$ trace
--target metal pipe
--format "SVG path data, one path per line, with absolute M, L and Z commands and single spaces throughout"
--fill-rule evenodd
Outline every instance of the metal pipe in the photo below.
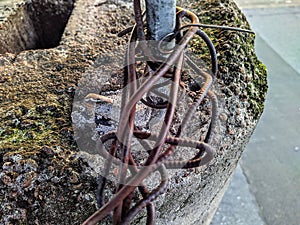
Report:
M 168 34 L 173 33 L 176 25 L 176 0 L 146 0 L 146 6 L 147 10 L 146 13 L 148 29 L 148 39 L 153 40 L 160 40 Z

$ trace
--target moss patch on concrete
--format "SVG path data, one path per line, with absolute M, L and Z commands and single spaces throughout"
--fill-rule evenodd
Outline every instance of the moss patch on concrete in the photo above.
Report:
M 242 100 L 250 103 L 248 108 L 253 114 L 254 119 L 258 119 L 263 112 L 266 93 L 268 88 L 267 83 L 267 71 L 265 66 L 260 62 L 255 53 L 254 44 L 255 35 L 247 33 L 233 31 L 229 31 L 217 29 L 203 29 L 212 40 L 217 52 L 219 65 L 219 73 L 218 75 L 220 87 L 225 94 L 236 95 Z M 195 9 L 200 19 L 200 23 L 232 27 L 236 27 L 244 29 L 251 29 L 245 17 L 233 1 L 224 0 L 222 1 L 197 1 L 190 6 Z M 210 61 L 208 49 L 200 38 L 195 38 L 191 47 L 194 52 L 198 53 L 200 58 L 208 65 L 210 65 Z

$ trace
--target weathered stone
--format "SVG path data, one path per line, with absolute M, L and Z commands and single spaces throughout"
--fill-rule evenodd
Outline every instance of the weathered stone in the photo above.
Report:
M 116 33 L 133 24 L 132 10 L 120 1 L 97 4 L 92 0 L 77 0 L 60 42 L 58 37 L 55 42 L 40 34 L 49 29 L 56 29 L 61 33 L 73 6 L 73 1 L 48 1 L 32 0 L 20 5 L 11 16 L 1 24 L 0 35 L 0 69 L 1 73 L 0 82 L 0 197 L 0 223 L 9 224 L 79 224 L 96 210 L 95 195 L 98 168 L 92 168 L 93 162 L 87 162 L 88 152 L 85 157 L 77 155 L 78 149 L 74 141 L 71 120 L 72 102 L 77 85 L 83 74 L 90 74 L 85 81 L 87 86 L 93 87 L 93 74 L 102 56 L 109 55 L 111 50 L 126 43 L 125 38 L 118 38 Z M 254 35 L 229 31 L 211 30 L 205 30 L 212 39 L 218 53 L 220 71 L 214 85 L 214 90 L 218 97 L 221 112 L 219 126 L 212 144 L 218 150 L 215 158 L 207 167 L 191 170 L 182 170 L 170 171 L 170 181 L 167 193 L 157 200 L 157 224 L 208 224 L 224 192 L 227 182 L 251 135 L 262 112 L 265 93 L 267 89 L 265 67 L 257 60 L 254 50 Z M 198 14 L 202 23 L 250 28 L 245 18 L 232 0 L 214 0 L 212 1 L 198 1 L 186 6 Z M 120 89 L 122 73 L 115 72 L 103 87 L 103 91 L 114 91 Z M 191 48 L 209 65 L 208 52 L 201 41 L 194 39 Z M 135 224 L 144 224 L 144 217 L 138 215 Z M 60 18 L 53 23 L 48 24 L 51 18 Z M 177 4 L 187 5 L 186 1 Z M 199 116 L 208 117 L 199 112 Z M 197 84 L 192 87 L 197 91 Z

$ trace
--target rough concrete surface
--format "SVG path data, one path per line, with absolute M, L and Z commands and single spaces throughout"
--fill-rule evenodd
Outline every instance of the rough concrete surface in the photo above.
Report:
M 94 6 L 94 1 L 77 0 L 60 42 L 55 46 L 50 45 L 43 49 L 44 45 L 29 45 L 25 43 L 38 43 L 46 38 L 40 34 L 54 14 L 65 21 L 73 3 L 64 1 L 65 5 L 59 1 L 36 1 L 23 3 L 16 9 L 16 13 L 21 13 L 28 29 L 23 32 L 15 33 L 23 23 L 13 14 L 1 24 L 0 35 L 1 62 L 0 95 L 1 99 L 0 118 L 0 180 L 1 224 L 79 224 L 96 210 L 95 195 L 97 174 L 86 160 L 77 154 L 78 149 L 74 141 L 71 123 L 71 108 L 76 86 L 84 73 L 97 71 L 97 59 L 109 54 L 112 49 L 124 44 L 127 40 L 116 37 L 116 33 L 133 23 L 132 10 L 121 1 Z M 206 30 L 217 49 L 220 69 L 214 88 L 219 100 L 220 120 L 213 144 L 217 151 L 214 159 L 208 166 L 193 170 L 172 170 L 168 192 L 157 200 L 157 224 L 208 224 L 224 192 L 224 188 L 254 129 L 263 109 L 264 98 L 267 88 L 265 67 L 257 60 L 254 50 L 254 35 L 248 34 L 215 30 Z M 234 2 L 214 0 L 208 2 L 200 1 L 187 6 L 199 15 L 203 23 L 233 26 L 248 28 L 246 20 Z M 203 43 L 195 39 L 190 47 L 209 65 L 208 53 Z M 114 76 L 108 79 L 107 89 L 121 89 L 121 75 L 116 72 Z M 39 18 L 38 24 L 46 24 L 42 27 L 32 25 L 33 21 L 30 15 L 32 6 L 36 15 L 45 14 L 45 7 L 50 10 L 47 15 Z M 144 218 L 138 217 L 135 222 L 143 224 Z M 33 28 L 38 30 L 31 34 L 25 34 Z M 5 33 L 18 38 L 5 37 Z M 86 80 L 92 84 L 94 80 Z

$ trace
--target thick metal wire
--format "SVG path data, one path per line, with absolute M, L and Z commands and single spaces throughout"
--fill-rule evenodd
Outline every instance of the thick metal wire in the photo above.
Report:
M 99 178 L 98 199 L 99 209 L 82 224 L 87 225 L 96 224 L 112 212 L 113 224 L 129 224 L 142 209 L 146 207 L 147 215 L 147 225 L 155 224 L 155 209 L 153 201 L 160 195 L 165 192 L 168 184 L 168 176 L 167 169 L 193 168 L 207 164 L 214 156 L 215 151 L 211 144 L 214 131 L 217 125 L 218 111 L 218 101 L 211 88 L 218 71 L 216 52 L 212 43 L 201 27 L 205 27 L 250 32 L 242 29 L 199 24 L 199 20 L 195 14 L 177 6 L 177 22 L 176 31 L 167 38 L 176 40 L 176 48 L 170 50 L 168 58 L 162 63 L 157 63 L 154 56 L 146 43 L 143 15 L 141 9 L 140 0 L 134 0 L 134 8 L 136 25 L 121 32 L 120 36 L 132 32 L 126 56 L 127 64 L 124 71 L 124 87 L 131 86 L 126 88 L 122 96 L 122 108 L 118 130 L 103 135 L 98 142 L 99 152 L 106 160 L 104 175 Z M 184 59 L 191 68 L 204 79 L 204 83 L 190 108 L 185 115 L 175 135 L 170 135 L 170 130 L 178 101 L 185 92 L 184 85 L 181 80 Z M 212 104 L 210 124 L 204 140 L 192 140 L 183 136 L 196 110 L 206 95 Z M 136 104 L 140 101 L 150 108 L 165 109 L 164 124 L 158 133 L 141 131 L 135 126 Z M 188 44 L 195 34 L 200 36 L 205 42 L 210 52 L 212 75 L 199 68 L 193 61 L 184 54 Z M 106 184 L 106 178 L 113 164 L 119 166 L 119 182 L 114 195 L 107 203 L 103 204 L 103 194 Z M 136 137 L 149 154 L 143 165 L 138 166 L 131 151 L 132 141 Z M 143 76 L 145 81 L 141 82 L 137 75 L 136 56 L 136 42 L 138 42 L 148 60 Z M 177 147 L 188 147 L 198 149 L 197 153 L 192 158 L 178 161 L 170 159 Z M 161 179 L 160 184 L 151 192 L 144 183 L 145 178 L 155 171 L 160 173 Z M 138 201 L 133 201 L 134 191 L 139 191 L 142 198 Z M 170 86 L 169 94 L 160 92 L 160 87 Z M 188 18 L 192 24 L 181 25 L 183 17 Z M 158 96 L 162 101 L 158 102 L 151 99 L 153 95 Z M 159 82 L 161 78 L 166 78 L 166 82 Z M 130 169 L 130 180 L 126 178 Z M 104 147 L 109 143 L 110 148 Z M 149 142 L 155 143 L 150 146 Z

